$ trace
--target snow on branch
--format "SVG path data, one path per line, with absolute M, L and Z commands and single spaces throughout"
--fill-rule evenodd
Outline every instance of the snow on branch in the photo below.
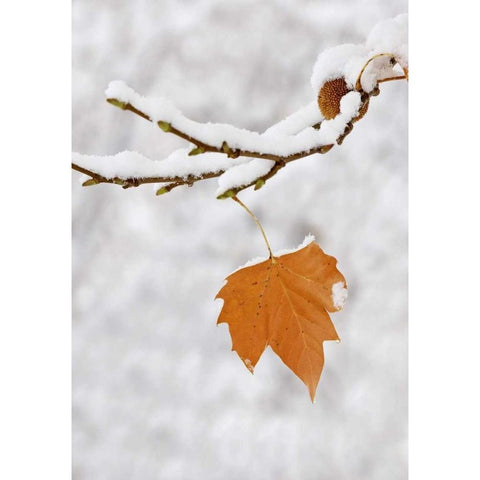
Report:
M 408 74 L 408 18 L 406 14 L 401 14 L 396 17 L 381 22 L 375 25 L 364 44 L 346 44 L 333 47 L 326 50 L 319 55 L 313 69 L 311 84 L 314 92 L 318 93 L 326 82 L 338 78 L 344 78 L 349 89 L 353 89 L 371 94 L 379 83 L 391 78 L 405 78 Z M 404 75 L 398 74 L 394 67 L 398 64 Z
M 251 186 L 259 188 L 289 162 L 314 154 L 328 152 L 336 143 L 340 145 L 353 128 L 353 123 L 363 117 L 368 108 L 370 97 L 378 95 L 380 82 L 408 78 L 407 33 L 407 16 L 402 15 L 375 25 L 365 44 L 336 46 L 320 54 L 314 67 L 311 82 L 317 99 L 262 133 L 247 130 L 226 124 L 197 122 L 185 116 L 168 99 L 143 97 L 121 81 L 111 82 L 105 93 L 108 102 L 158 125 L 162 131 L 178 136 L 191 144 L 189 148 L 178 150 L 162 161 L 153 161 L 138 153 L 126 151 L 112 156 L 90 156 L 73 153 L 72 168 L 91 177 L 82 185 L 87 186 L 102 183 L 120 184 L 124 188 L 134 187 L 147 183 L 161 183 L 157 194 L 166 193 L 179 185 L 190 185 L 201 180 L 218 177 L 217 198 L 233 197 L 240 191 Z
M 181 137 L 196 145 L 201 150 L 222 152 L 227 148 L 234 152 L 241 151 L 243 156 L 252 156 L 256 158 L 268 158 L 272 156 L 288 156 L 303 151 L 308 151 L 319 148 L 335 141 L 335 136 L 326 135 L 308 127 L 308 125 L 303 125 L 301 131 L 295 135 L 287 135 L 271 132 L 263 134 L 239 128 L 228 124 L 208 123 L 200 123 L 192 120 L 183 115 L 171 102 L 163 98 L 144 98 L 123 82 L 115 81 L 110 83 L 106 91 L 107 101 L 123 109 L 129 110 L 158 125 L 163 130 Z

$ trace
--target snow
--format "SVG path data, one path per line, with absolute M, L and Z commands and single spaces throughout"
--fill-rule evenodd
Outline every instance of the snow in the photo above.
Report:
M 228 158 L 225 154 L 209 152 L 193 156 L 188 155 L 192 148 L 178 149 L 161 161 L 150 160 L 138 152 L 126 151 L 113 155 L 102 156 L 73 153 L 71 162 L 110 179 L 115 177 L 122 178 L 175 177 L 185 178 L 189 176 L 200 177 L 203 173 L 226 171 L 218 179 L 219 186 L 216 193 L 218 196 L 233 188 L 245 186 L 268 173 L 274 165 L 275 161 L 246 157 Z M 311 150 L 320 146 L 334 143 L 339 136 L 344 132 L 346 124 L 357 115 L 360 104 L 360 96 L 358 92 L 350 92 L 342 98 L 340 105 L 341 112 L 333 119 L 322 122 L 319 130 L 312 128 L 303 128 L 304 125 L 313 124 L 319 119 L 318 114 L 313 114 L 312 104 L 308 105 L 262 134 L 237 129 L 233 126 L 213 124 L 195 124 L 199 129 L 181 130 L 205 141 L 205 136 L 199 135 L 200 130 L 206 132 L 208 128 L 212 128 L 211 140 L 219 127 L 222 134 L 237 131 L 242 133 L 238 138 L 244 150 L 262 151 L 286 156 L 292 153 Z M 112 82 L 106 92 L 109 99 L 111 95 L 124 102 L 128 102 L 145 112 L 152 118 L 162 118 L 179 128 L 183 128 L 194 123 L 184 117 L 168 102 L 157 99 L 145 99 L 121 82 Z M 240 146 L 227 135 L 218 137 L 213 144 L 223 143 L 220 139 L 225 137 L 230 145 Z M 301 129 L 299 133 L 291 135 L 284 132 L 294 132 Z
M 326 81 L 343 77 L 350 89 L 354 89 L 358 75 L 362 68 L 369 58 L 369 50 L 363 45 L 345 44 L 330 48 L 320 53 L 314 66 L 311 81 L 311 85 L 316 95 Z
M 270 154 L 284 157 L 300 152 L 306 152 L 334 143 L 345 130 L 346 126 L 358 113 L 361 102 L 360 93 L 351 91 L 340 100 L 340 114 L 330 120 L 324 120 L 315 100 L 266 130 L 263 134 L 224 123 L 200 123 L 188 118 L 168 99 L 161 97 L 148 98 L 141 95 L 122 81 L 112 81 L 105 92 L 107 98 L 130 104 L 148 116 L 152 122 L 165 122 L 195 140 L 220 149 L 225 141 L 231 149 Z M 206 153 L 192 157 L 187 156 L 190 150 L 181 149 L 174 152 L 163 161 L 151 161 L 139 153 L 126 151 L 112 156 L 90 156 L 75 154 L 73 162 L 107 178 L 164 177 L 198 177 L 207 172 L 224 172 L 218 179 L 217 197 L 231 189 L 248 185 L 269 172 L 275 163 L 270 160 L 244 158 L 230 159 L 223 154 Z M 366 92 L 372 91 L 380 79 L 397 75 L 390 62 L 390 54 L 394 55 L 404 68 L 408 68 L 407 33 L 407 15 L 402 15 L 377 23 L 368 36 L 365 44 L 343 44 L 323 51 L 317 58 L 310 81 L 316 94 L 325 82 L 335 78 L 344 77 L 349 88 L 353 91 L 362 68 L 361 85 Z M 311 127 L 321 122 L 319 130 Z
M 183 117 L 181 112 L 175 107 L 171 101 L 163 97 L 147 98 L 141 95 L 122 81 L 117 80 L 110 82 L 105 92 L 106 99 L 116 99 L 122 102 L 131 104 L 149 116 L 152 122 L 157 122 L 161 120 L 167 122 L 172 122 Z
M 324 251 L 338 258 L 350 292 L 345 308 L 331 317 L 343 343 L 324 342 L 325 364 L 313 407 L 305 387 L 268 348 L 251 376 L 231 347 L 227 326 L 215 326 L 221 303 L 213 300 L 227 273 L 250 258 L 266 253 L 265 243 L 252 219 L 233 201 L 215 201 L 216 180 L 211 180 L 155 198 L 149 186 L 130 189 L 79 186 L 77 172 L 72 172 L 72 327 L 73 475 L 74 479 L 130 480 L 241 479 L 338 480 L 404 480 L 408 478 L 407 457 L 408 428 L 407 175 L 407 113 L 408 85 L 404 82 L 383 83 L 367 114 L 340 148 L 290 164 L 258 191 L 247 190 L 240 197 L 261 220 L 273 249 L 297 245 L 311 231 Z M 133 114 L 118 110 L 102 101 L 102 90 L 112 78 L 121 78 L 146 95 L 164 94 L 197 121 L 228 122 L 259 132 L 315 99 L 308 82 L 316 55 L 330 45 L 362 42 L 376 22 L 406 10 L 406 0 L 355 2 L 297 0 L 267 1 L 240 0 L 101 2 L 73 1 L 72 133 L 73 151 L 109 155 L 129 148 L 151 159 L 162 159 L 187 143 L 159 130 Z
M 351 120 L 357 116 L 361 102 L 361 97 L 359 93 L 355 91 L 351 91 L 342 97 L 340 104 L 340 113 L 330 120 L 323 121 L 321 127 L 320 132 L 323 140 L 326 144 L 335 142 L 335 141 L 344 131 L 346 126 Z
M 168 123 L 173 123 L 178 127 L 194 129 L 201 125 L 186 118 L 174 105 L 171 101 L 163 97 L 148 98 L 141 95 L 123 81 L 117 80 L 110 82 L 105 92 L 105 97 L 109 99 L 113 98 L 125 103 L 129 103 L 148 115 L 153 122 L 164 121 Z M 294 135 L 306 128 L 320 122 L 323 118 L 315 100 L 267 129 L 264 134 L 271 134 Z M 225 128 L 234 132 L 241 136 L 250 133 L 254 136 L 259 134 L 255 132 L 250 132 L 244 129 L 239 129 L 230 125 L 222 124 L 215 124 L 209 123 L 209 130 Z M 221 146 L 222 138 L 212 140 L 211 145 Z M 233 141 L 229 146 L 234 146 Z M 197 130 L 195 133 L 201 135 Z M 220 131 L 221 135 L 226 133 Z
M 334 307 L 340 310 L 344 307 L 348 294 L 347 288 L 345 286 L 344 282 L 338 282 L 332 285 L 332 299 Z
M 244 359 L 244 362 L 249 371 L 253 374 L 254 372 L 254 368 L 252 364 L 250 359 L 246 358 L 248 359 Z
M 322 121 L 324 116 L 320 112 L 316 99 L 294 113 L 290 115 L 281 121 L 268 128 L 264 133 L 264 135 L 278 134 L 289 135 L 293 135 L 297 134 L 304 129 L 312 126 Z
M 368 64 L 361 75 L 361 86 L 364 91 L 369 92 L 375 88 L 378 84 L 378 81 L 384 78 L 393 77 L 399 75 L 395 68 L 392 68 L 390 61 L 392 55 L 376 54 L 382 56 L 375 57 L 372 55 Z
M 273 160 L 255 159 L 247 163 L 235 166 L 229 169 L 218 178 L 218 182 L 219 186 L 216 193 L 216 196 L 221 195 L 227 191 L 236 187 L 245 186 L 268 173 L 275 164 Z
M 408 14 L 401 14 L 396 17 L 379 22 L 371 31 L 366 41 L 366 45 L 370 50 L 372 56 L 379 53 L 392 53 L 403 68 L 408 68 Z
M 274 252 L 274 256 L 278 257 L 281 256 L 293 253 L 300 250 L 304 248 L 315 241 L 315 236 L 310 233 L 306 235 L 304 239 L 297 247 L 289 249 L 284 249 L 278 250 Z
M 289 254 L 294 253 L 306 247 L 311 243 L 315 241 L 314 235 L 308 234 L 300 244 L 296 247 L 288 249 L 283 249 L 277 250 L 273 252 L 273 256 L 278 257 Z M 240 270 L 263 262 L 269 258 L 268 254 L 267 256 L 261 256 L 253 258 L 234 270 L 228 275 L 231 275 L 236 272 Z
M 248 160 L 244 156 L 236 159 L 229 158 L 224 154 L 207 152 L 201 155 L 189 156 L 190 148 L 177 150 L 161 161 L 150 160 L 138 152 L 126 151 L 113 155 L 100 156 L 94 155 L 85 155 L 77 153 L 72 153 L 72 162 L 80 166 L 103 176 L 109 179 L 117 177 L 123 179 L 153 177 L 176 177 L 185 178 L 189 176 L 200 177 L 203 173 L 216 172 L 231 168 Z
M 128 103 L 149 116 L 152 122 L 166 122 L 192 138 L 211 146 L 221 148 L 225 141 L 231 149 L 241 149 L 247 151 L 287 156 L 296 152 L 314 149 L 324 145 L 322 138 L 315 129 L 304 129 L 295 135 L 286 135 L 281 133 L 283 127 L 279 127 L 279 131 L 264 134 L 239 128 L 229 124 L 213 123 L 199 123 L 186 117 L 169 101 L 160 97 L 147 98 L 139 94 L 122 81 L 112 81 L 105 92 L 107 98 L 113 98 Z M 305 118 L 312 118 L 311 109 L 301 110 L 295 119 L 296 127 L 299 123 L 305 125 Z
M 365 44 L 344 44 L 327 49 L 320 53 L 314 66 L 310 84 L 317 95 L 324 83 L 335 78 L 344 78 L 349 88 L 354 89 L 359 75 L 363 67 L 370 59 L 376 55 L 385 53 L 393 55 L 402 67 L 408 68 L 408 17 L 405 13 L 393 18 L 381 21 L 374 26 L 367 38 Z M 381 57 L 370 63 L 362 77 L 361 85 L 364 91 L 371 92 L 377 84 L 379 79 L 398 75 L 389 63 L 389 57 Z

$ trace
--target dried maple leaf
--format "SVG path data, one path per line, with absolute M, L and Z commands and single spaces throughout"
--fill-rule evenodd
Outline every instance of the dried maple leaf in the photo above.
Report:
M 269 345 L 282 360 L 308 387 L 311 399 L 313 401 L 324 363 L 323 340 L 340 340 L 328 313 L 340 310 L 346 297 L 346 280 L 336 267 L 337 262 L 334 257 L 326 255 L 314 241 L 292 253 L 271 257 L 260 263 L 240 269 L 227 277 L 227 283 L 219 292 L 216 298 L 223 298 L 224 304 L 217 323 L 227 323 L 232 337 L 232 350 L 236 351 L 248 369 L 252 372 L 264 350 Z

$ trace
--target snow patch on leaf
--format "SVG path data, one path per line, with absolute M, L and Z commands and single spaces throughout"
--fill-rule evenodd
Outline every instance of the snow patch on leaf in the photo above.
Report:
M 305 236 L 303 242 L 296 247 L 295 248 L 278 250 L 279 251 L 274 252 L 274 256 L 277 257 L 292 253 L 293 253 L 304 248 L 310 244 L 311 243 L 315 241 L 315 237 L 313 234 L 309 233 L 309 234 Z
M 332 300 L 335 308 L 339 310 L 343 308 L 347 298 L 348 294 L 347 288 L 345 286 L 344 282 L 338 282 L 332 285 Z
M 250 359 L 247 358 L 243 360 L 248 370 L 253 374 L 254 372 L 254 366 L 252 364 Z

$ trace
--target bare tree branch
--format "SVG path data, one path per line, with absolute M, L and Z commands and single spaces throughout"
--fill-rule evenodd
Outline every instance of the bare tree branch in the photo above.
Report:
M 183 132 L 176 128 L 170 123 L 163 121 L 158 121 L 157 126 L 165 132 L 174 135 L 196 145 L 196 147 L 190 153 L 192 156 L 208 152 L 224 154 L 231 158 L 236 158 L 240 156 L 244 157 L 257 158 L 282 162 L 294 160 L 308 156 L 317 153 L 324 153 L 330 149 L 332 145 L 321 146 L 315 149 L 300 152 L 287 156 L 282 156 L 269 153 L 263 153 L 252 151 L 231 148 L 225 140 L 220 148 L 208 144 Z M 150 116 L 129 103 L 126 103 L 114 98 L 108 98 L 107 102 L 123 110 L 127 110 L 132 112 L 148 121 L 152 122 Z M 320 123 L 311 126 L 317 129 L 320 127 Z
M 192 156 L 201 155 L 208 152 L 225 155 L 229 158 L 247 157 L 268 160 L 275 162 L 270 170 L 247 184 L 232 188 L 219 195 L 218 198 L 229 198 L 233 197 L 243 190 L 252 186 L 256 190 L 262 187 L 267 180 L 271 178 L 288 163 L 317 153 L 324 154 L 334 147 L 333 143 L 295 152 L 284 156 L 276 154 L 252 151 L 239 148 L 232 149 L 225 140 L 220 147 L 209 144 L 180 130 L 168 122 L 160 120 L 156 122 L 159 128 L 166 133 L 170 133 L 195 145 L 188 155 Z M 116 184 L 120 185 L 125 189 L 145 184 L 159 183 L 163 185 L 157 191 L 157 196 L 166 193 L 179 186 L 184 185 L 190 186 L 199 181 L 217 177 L 225 173 L 232 165 L 227 165 L 223 168 L 198 174 L 189 174 L 185 176 L 161 176 L 122 178 L 116 177 L 108 178 L 93 171 L 76 164 L 72 162 L 72 169 L 91 177 L 82 186 L 89 186 L 104 183 Z M 139 116 L 148 121 L 152 122 L 151 116 L 130 103 L 122 101 L 116 98 L 106 98 L 109 103 L 123 110 L 127 110 Z M 361 73 L 357 81 L 357 87 L 361 96 L 359 111 L 366 110 L 371 97 L 379 94 L 378 85 L 369 93 L 362 91 L 360 85 Z M 346 124 L 344 131 L 336 139 L 336 144 L 341 145 L 344 139 L 353 129 L 354 119 Z M 382 79 L 377 83 L 409 78 L 405 75 L 403 76 L 399 76 Z M 307 128 L 321 129 L 321 121 Z

